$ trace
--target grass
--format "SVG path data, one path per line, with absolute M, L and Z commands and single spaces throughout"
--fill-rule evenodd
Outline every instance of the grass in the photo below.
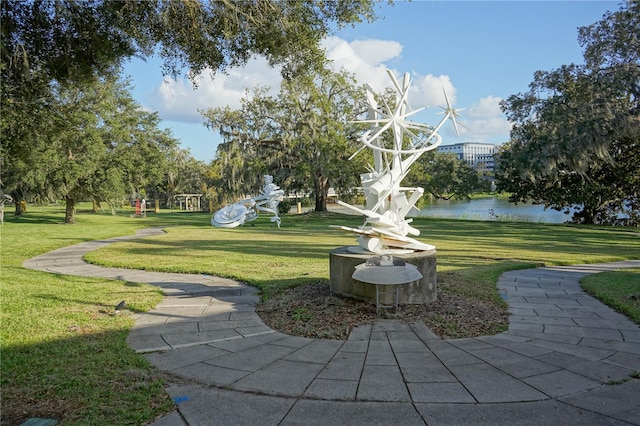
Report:
M 317 215 L 285 216 L 281 229 L 277 228 L 265 218 L 240 228 L 230 229 L 213 228 L 208 223 L 208 217 L 196 226 L 184 226 L 168 229 L 166 234 L 132 242 L 118 243 L 91 253 L 86 257 L 89 261 L 107 266 L 127 267 L 152 270 L 220 275 L 244 281 L 261 289 L 266 297 L 285 288 L 329 280 L 328 252 L 336 247 L 355 244 L 355 237 L 347 233 L 329 229 L 329 224 L 355 226 L 362 224 L 360 218 L 333 214 Z M 544 265 L 559 265 L 613 261 L 623 259 L 640 258 L 640 238 L 632 233 L 610 228 L 581 227 L 566 225 L 523 223 L 463 221 L 420 218 L 413 223 L 422 233 L 420 239 L 437 246 L 439 282 L 452 282 L 457 293 L 490 299 L 498 297 L 494 285 L 499 275 L 506 270 Z
M 584 290 L 605 303 L 619 312 L 623 313 L 635 322 L 640 324 L 640 268 L 629 269 L 607 272 L 586 276 L 581 280 L 581 284 Z
M 2 424 L 17 424 L 29 417 L 46 417 L 60 419 L 62 424 L 146 424 L 173 407 L 165 392 L 161 374 L 150 367 L 145 359 L 128 348 L 124 341 L 134 321 L 127 315 L 112 315 L 114 305 L 124 298 L 132 311 L 147 311 L 161 300 L 161 293 L 154 287 L 133 283 L 57 275 L 23 269 L 21 265 L 24 260 L 56 248 L 91 240 L 131 234 L 140 227 L 166 226 L 167 234 L 134 241 L 113 244 L 87 256 L 93 262 L 108 265 L 176 272 L 206 273 L 236 278 L 261 288 L 266 297 L 285 288 L 328 280 L 328 251 L 339 246 L 354 244 L 354 236 L 328 229 L 328 225 L 359 226 L 360 218 L 333 214 L 285 216 L 280 230 L 264 218 L 236 230 L 210 227 L 208 214 L 169 212 L 151 213 L 144 219 L 132 219 L 126 210 L 115 216 L 105 213 L 88 213 L 88 208 L 78 212 L 76 225 L 63 225 L 64 208 L 30 207 L 28 213 L 20 218 L 7 212 L 4 225 L 0 230 L 1 244 L 0 333 L 2 378 Z M 421 240 L 438 246 L 439 290 L 493 300 L 498 297 L 494 287 L 497 277 L 506 270 L 533 266 L 613 261 L 640 257 L 640 237 L 621 229 L 522 223 L 463 221 L 423 218 L 414 223 L 422 232 Z M 307 313 L 301 310 L 298 315 L 303 318 Z
M 62 424 L 143 424 L 172 408 L 172 403 L 166 394 L 161 376 L 151 368 L 144 357 L 134 354 L 124 341 L 134 321 L 128 315 L 113 315 L 113 306 L 124 298 L 133 311 L 145 311 L 156 305 L 162 298 L 161 292 L 151 286 L 132 283 L 51 274 L 23 269 L 21 264 L 24 260 L 59 247 L 90 240 L 129 234 L 148 223 L 138 223 L 126 216 L 80 214 L 76 225 L 63 225 L 63 209 L 30 207 L 28 215 L 16 218 L 8 211 L 0 232 L 1 242 L 0 335 L 2 375 L 0 379 L 2 390 L 2 424 L 18 424 L 30 416 L 63 420 Z

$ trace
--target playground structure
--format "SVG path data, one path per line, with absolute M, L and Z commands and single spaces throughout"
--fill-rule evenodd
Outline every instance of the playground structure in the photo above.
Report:
M 355 253 L 395 254 L 435 250 L 435 246 L 423 243 L 411 237 L 420 235 L 419 230 L 411 226 L 412 219 L 405 218 L 425 192 L 423 188 L 402 187 L 401 182 L 407 175 L 411 167 L 423 153 L 437 148 L 443 140 L 438 132 L 447 120 L 451 120 L 458 134 L 456 119 L 459 115 L 451 105 L 445 91 L 446 107 L 442 107 L 445 115 L 435 127 L 410 121 L 407 119 L 425 108 L 412 110 L 407 100 L 411 81 L 409 74 L 405 73 L 401 86 L 391 70 L 386 70 L 396 91 L 396 103 L 391 106 L 385 103 L 381 108 L 375 99 L 373 89 L 367 85 L 368 119 L 354 122 L 370 124 L 371 128 L 361 135 L 360 141 L 363 145 L 351 158 L 367 148 L 373 150 L 374 163 L 369 172 L 362 174 L 361 179 L 365 197 L 365 209 L 356 207 L 338 200 L 337 203 L 361 214 L 366 218 L 364 224 L 358 228 L 339 226 L 330 227 L 358 234 L 359 246 L 349 247 L 349 251 Z M 383 138 L 384 132 L 392 132 L 392 138 Z
M 244 224 L 246 222 L 252 221 L 258 218 L 260 212 L 270 213 L 274 215 L 270 218 L 271 222 L 276 222 L 280 228 L 281 220 L 278 215 L 278 205 L 284 195 L 284 191 L 273 183 L 273 177 L 269 175 L 264 176 L 265 185 L 260 195 L 244 199 L 228 205 L 219 210 L 212 215 L 211 222 L 212 226 L 227 228 L 234 228 Z

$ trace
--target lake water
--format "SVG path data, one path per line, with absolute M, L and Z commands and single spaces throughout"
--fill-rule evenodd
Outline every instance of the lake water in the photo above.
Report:
M 482 198 L 468 201 L 454 200 L 436 200 L 423 207 L 418 214 L 411 215 L 417 217 L 428 217 L 449 218 L 473 220 L 490 220 L 490 209 L 492 209 L 498 220 L 526 222 L 559 223 L 563 223 L 570 220 L 573 210 L 570 215 L 551 209 L 545 210 L 543 205 L 520 204 L 516 205 L 504 199 L 494 198 Z

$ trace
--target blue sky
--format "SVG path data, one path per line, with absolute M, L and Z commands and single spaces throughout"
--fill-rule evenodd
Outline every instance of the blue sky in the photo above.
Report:
M 618 1 L 431 1 L 415 0 L 411 4 L 397 1 L 394 5 L 380 4 L 375 8 L 380 17 L 377 21 L 344 28 L 322 42 L 337 68 L 343 67 L 355 74 L 360 83 L 368 83 L 378 91 L 391 84 L 385 70 L 389 68 L 399 77 L 408 72 L 413 77 L 409 102 L 414 109 L 428 107 L 424 112 L 415 116 L 413 120 L 434 125 L 441 119 L 436 114 L 444 103 L 442 88 L 446 90 L 454 106 L 463 109 L 461 134 L 458 138 L 449 125 L 441 133 L 444 144 L 470 141 L 500 144 L 508 140 L 510 125 L 499 109 L 498 101 L 527 90 L 536 70 L 551 70 L 568 63 L 582 63 L 582 50 L 577 41 L 577 28 L 599 21 L 605 12 L 619 10 Z M 213 159 L 220 139 L 218 134 L 206 128 L 197 110 L 221 106 L 238 107 L 246 88 L 257 85 L 270 86 L 275 94 L 280 84 L 279 70 L 270 69 L 264 60 L 259 58 L 243 67 L 211 78 L 208 72 L 201 76 L 197 91 L 186 78 L 175 81 L 162 76 L 160 62 L 152 58 L 146 61 L 134 60 L 125 66 L 125 72 L 132 80 L 134 97 L 146 109 L 158 112 L 163 120 L 162 127 L 169 128 L 184 148 L 188 148 L 194 157 L 207 162 Z

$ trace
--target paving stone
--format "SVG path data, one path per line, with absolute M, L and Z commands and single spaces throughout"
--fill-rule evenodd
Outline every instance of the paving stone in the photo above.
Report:
M 537 316 L 538 314 L 536 310 L 529 308 L 513 308 L 509 307 L 509 313 L 513 315 L 520 316 Z
M 441 340 L 439 336 L 438 336 L 424 324 L 421 320 L 420 322 L 416 322 L 411 324 L 411 328 L 422 341 L 435 340 Z
M 360 341 L 347 340 L 343 344 L 340 351 L 349 352 L 360 352 L 364 353 L 368 350 L 369 342 L 367 341 Z
M 542 333 L 544 330 L 544 324 L 534 324 L 522 322 L 510 322 L 508 328 L 510 332 L 514 330 L 522 331 L 535 332 Z
M 503 348 L 494 348 L 488 349 L 481 349 L 472 351 L 473 355 L 502 371 L 516 378 L 522 378 L 550 372 L 558 370 L 559 368 L 532 358 L 515 353 Z
M 184 418 L 189 426 L 208 426 L 213 424 L 226 425 L 245 425 L 266 426 L 279 424 L 291 409 L 296 400 L 287 398 L 279 398 L 262 395 L 243 394 L 239 396 L 236 392 L 214 389 L 205 389 L 194 386 L 174 386 L 168 390 L 172 397 L 185 397 L 189 399 L 178 404 L 178 410 Z
M 411 395 L 412 400 L 416 403 L 432 402 L 443 403 L 474 403 L 476 402 L 472 395 L 457 381 L 452 383 L 408 383 L 407 386 Z
M 275 345 L 281 346 L 285 346 L 293 348 L 301 348 L 308 345 L 314 341 L 314 339 L 296 336 L 291 336 L 284 334 L 276 334 L 279 335 L 279 339 L 274 339 L 271 343 Z
M 553 350 L 559 352 L 576 355 L 583 358 L 596 360 L 603 359 L 612 355 L 616 352 L 616 351 L 589 347 L 566 343 L 540 339 L 531 341 L 531 344 L 537 346 Z
M 466 352 L 444 341 L 432 341 L 428 342 L 427 346 L 442 363 L 449 368 L 453 366 L 476 364 L 481 363 L 481 360 Z
M 508 333 L 513 335 L 525 337 L 529 337 L 530 339 L 528 343 L 533 346 L 535 346 L 533 342 L 541 340 L 545 340 L 553 342 L 559 342 L 577 345 L 582 338 L 578 336 L 573 336 L 559 335 L 548 333 L 514 329 L 510 329 Z M 549 349 L 549 351 L 553 351 L 553 349 Z
M 631 369 L 636 371 L 640 371 L 640 355 L 636 354 L 626 353 L 622 352 L 618 352 L 607 358 L 603 361 L 626 368 Z
M 451 344 L 466 351 L 471 351 L 477 349 L 491 349 L 495 347 L 495 346 L 491 344 L 484 340 L 472 338 L 466 338 L 464 339 L 452 339 L 447 341 Z
M 379 331 L 386 332 L 392 331 L 399 332 L 412 332 L 411 328 L 409 324 L 400 321 L 392 320 L 387 320 L 381 319 L 383 320 L 377 320 L 374 324 L 372 330 L 374 332 L 381 332 Z
M 232 387 L 239 390 L 257 392 L 274 395 L 280 395 L 296 397 L 302 395 L 317 375 L 324 367 L 324 365 L 312 363 L 296 362 L 284 360 L 279 360 L 246 376 L 234 383 Z
M 525 378 L 522 380 L 549 396 L 555 398 L 581 392 L 600 386 L 600 382 L 582 376 L 566 370 L 560 370 Z
M 399 369 L 397 366 L 385 365 L 365 365 L 363 370 L 358 389 L 357 396 L 358 400 L 369 401 L 410 401 L 410 396 Z
M 528 343 L 520 343 L 516 342 L 512 343 L 507 342 L 505 343 L 501 343 L 497 342 L 495 345 L 515 353 L 529 357 L 535 357 L 540 355 L 549 353 L 553 352 L 552 350 L 531 345 Z
M 369 337 L 369 341 L 372 342 L 380 341 L 383 342 L 387 342 L 388 340 L 387 333 L 384 331 L 372 331 Z
M 599 318 L 597 314 L 591 310 L 579 310 L 570 308 L 564 309 L 548 309 L 544 308 L 542 309 L 535 309 L 536 314 L 540 316 L 552 317 L 583 318 Z
M 422 341 L 418 339 L 414 340 L 389 340 L 393 351 L 396 354 L 404 352 L 420 352 L 429 351 L 428 349 Z M 414 336 L 416 335 L 412 333 Z
M 627 422 L 631 424 L 640 425 L 640 397 L 640 380 L 635 379 L 618 385 L 614 385 L 599 387 L 584 393 L 563 398 L 560 400 L 566 403 L 586 410 L 604 415 Z
M 574 327 L 578 328 L 576 322 L 574 322 L 573 318 L 559 317 L 554 317 L 538 316 L 534 317 L 530 316 L 513 316 L 509 318 L 510 323 L 533 324 L 541 324 L 547 326 L 553 325 L 554 326 L 559 326 Z
M 412 342 L 421 344 L 419 337 L 412 331 L 390 331 L 386 332 L 388 340 L 392 343 L 397 343 Z
M 174 334 L 197 333 L 199 330 L 198 323 L 195 321 L 188 321 L 186 322 L 161 324 L 143 328 L 139 328 L 135 330 L 137 335 L 154 334 L 158 334 L 167 335 Z
M 613 380 L 619 380 L 628 377 L 634 370 L 610 364 L 605 361 L 599 361 L 589 360 L 568 354 L 553 352 L 536 357 L 538 360 L 564 369 L 594 380 L 604 383 Z
M 416 408 L 421 414 L 427 424 L 432 425 L 455 426 L 459 425 L 490 426 L 502 425 L 507 426 L 513 425 L 524 426 L 545 426 L 574 425 L 623 426 L 622 422 L 610 417 L 594 413 L 587 409 L 582 409 L 574 407 L 551 400 L 532 402 L 485 404 L 459 404 L 421 403 L 415 404 Z
M 241 329 L 247 327 L 253 327 L 260 326 L 264 327 L 261 321 L 251 320 L 239 320 L 235 321 L 225 320 L 212 320 L 207 319 L 203 320 L 199 320 L 197 323 L 197 327 L 199 331 L 205 331 L 227 329 Z
M 625 352 L 635 354 L 640 354 L 640 343 L 624 342 L 611 340 L 607 339 L 587 338 L 583 338 L 578 345 L 594 348 L 609 349 L 621 352 Z
M 557 296 L 555 297 L 526 297 L 527 302 L 529 303 L 541 305 L 547 305 L 568 306 L 576 306 L 580 303 L 574 298 L 562 298 Z
M 228 353 L 227 351 L 206 345 L 200 345 L 194 347 L 184 348 L 146 354 L 145 357 L 156 367 L 167 371 L 171 371 L 188 365 L 209 360 Z
M 304 394 L 305 397 L 329 400 L 355 400 L 359 382 L 358 380 L 341 380 L 316 378 L 306 390 Z
M 210 343 L 218 341 L 239 338 L 241 335 L 234 330 L 213 330 L 211 331 L 207 331 L 195 333 L 169 334 L 164 334 L 163 337 L 166 342 L 173 348 L 177 348 L 194 345 Z
M 564 335 L 584 337 L 590 337 L 598 339 L 618 340 L 622 342 L 622 334 L 616 329 L 603 329 L 591 328 L 576 326 L 567 327 L 563 326 L 549 325 L 545 327 L 545 333 L 557 334 Z
M 205 362 L 200 362 L 195 364 L 191 364 L 172 370 L 172 373 L 180 377 L 193 380 L 193 381 L 210 386 L 228 386 L 250 373 L 250 371 L 246 371 L 235 369 L 227 368 L 209 364 Z
M 361 340 L 368 341 L 371 331 L 372 326 L 368 324 L 364 325 L 361 325 L 353 328 L 349 335 L 348 340 L 353 341 Z
M 337 380 L 359 380 L 363 369 L 365 357 L 365 353 L 359 352 L 348 352 L 340 350 L 327 364 L 318 376 L 319 378 Z
M 293 425 L 341 426 L 346 425 L 391 425 L 406 426 L 424 425 L 424 422 L 411 403 L 385 402 L 348 402 L 305 400 L 298 400 L 282 422 L 282 426 Z
M 388 365 L 393 366 L 397 365 L 395 356 L 388 341 L 370 341 L 365 362 L 365 365 Z
M 274 333 L 275 331 L 265 325 L 258 325 L 260 326 L 242 327 L 236 328 L 234 329 L 236 332 L 244 337 L 249 337 L 259 335 Z
M 331 360 L 342 345 L 342 341 L 328 340 L 314 340 L 307 345 L 286 356 L 284 359 L 292 361 L 296 361 L 316 363 L 326 364 Z
M 450 368 L 452 372 L 460 382 L 474 397 L 478 402 L 483 403 L 510 402 L 539 400 L 546 399 L 547 396 L 530 386 L 487 364 L 476 364 L 478 365 L 455 366 Z
M 171 346 L 164 341 L 160 335 L 130 335 L 126 339 L 127 344 L 136 352 L 140 353 L 160 351 L 165 351 L 171 349 Z
M 213 365 L 234 369 L 249 371 L 256 371 L 261 369 L 287 355 L 295 350 L 288 347 L 265 344 L 218 357 L 209 362 Z
M 421 352 L 423 353 L 401 353 L 397 354 L 397 358 L 405 383 L 416 382 L 453 382 L 457 380 L 451 373 L 432 353 Z

